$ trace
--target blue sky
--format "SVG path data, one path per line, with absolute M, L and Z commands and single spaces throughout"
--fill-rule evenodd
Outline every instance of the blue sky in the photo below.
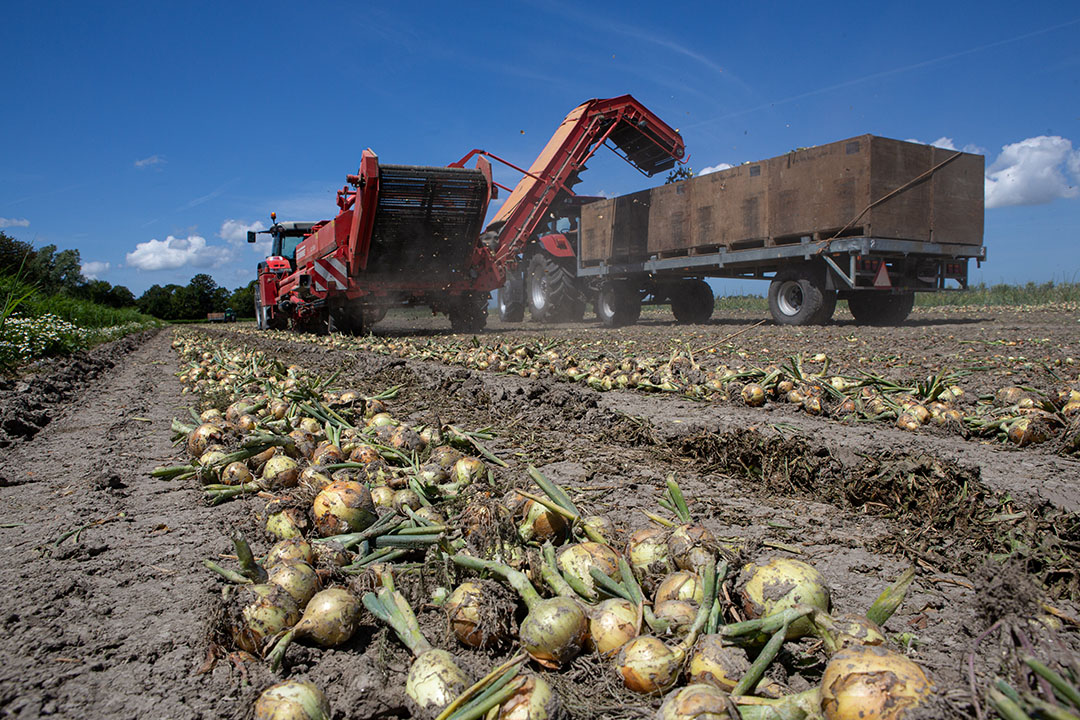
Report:
M 694 170 L 750 161 L 866 133 L 983 151 L 990 171 L 985 239 L 990 259 L 972 277 L 989 283 L 1080 279 L 1080 3 L 1069 2 L 745 3 L 528 2 L 193 2 L 179 3 L 5 3 L 1 73 L 5 102 L 0 114 L 0 229 L 19 239 L 80 250 L 85 273 L 141 292 L 152 284 L 185 283 L 195 272 L 208 272 L 229 289 L 251 280 L 260 253 L 242 242 L 243 231 L 277 212 L 280 219 L 322 220 L 335 214 L 334 195 L 369 146 L 387 163 L 441 165 L 479 146 L 527 167 L 567 111 L 588 98 L 631 93 L 683 134 Z M 621 194 L 658 184 L 603 150 L 576 189 L 587 194 Z M 764 292 L 765 284 L 725 283 L 720 289 Z M 513 185 L 515 175 L 500 171 L 496 179 Z

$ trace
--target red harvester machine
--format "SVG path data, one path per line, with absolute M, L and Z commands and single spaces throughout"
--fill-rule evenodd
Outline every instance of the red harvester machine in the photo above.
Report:
M 370 149 L 363 152 L 359 170 L 337 194 L 338 214 L 333 219 L 316 222 L 280 222 L 271 214 L 272 253 L 258 267 L 256 314 L 259 328 L 285 328 L 318 332 L 362 332 L 394 306 L 423 305 L 448 314 L 455 332 L 475 332 L 485 327 L 490 291 L 503 286 L 508 269 L 516 267 L 526 243 L 557 243 L 561 235 L 538 236 L 538 230 L 552 221 L 561 207 L 577 205 L 572 189 L 589 158 L 604 144 L 649 177 L 683 161 L 684 145 L 680 135 L 628 94 L 617 98 L 588 100 L 569 113 L 528 171 L 478 148 L 448 167 L 384 165 Z M 524 174 L 513 190 L 493 182 L 489 157 Z M 490 200 L 497 197 L 497 187 L 509 191 L 509 197 L 489 225 L 482 227 Z M 463 166 L 477 155 L 475 170 Z M 255 242 L 257 233 L 248 232 L 248 242 Z

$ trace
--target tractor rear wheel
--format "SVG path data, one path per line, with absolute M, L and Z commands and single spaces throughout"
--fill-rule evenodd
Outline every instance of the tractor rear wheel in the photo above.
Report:
M 358 335 L 363 334 L 365 326 L 363 308 L 346 300 L 342 302 L 336 302 L 329 305 L 326 310 L 326 329 L 328 333 L 338 333 Z
M 531 316 L 534 321 L 547 322 L 578 321 L 584 315 L 585 304 L 578 291 L 573 273 L 566 264 L 542 251 L 533 255 L 529 262 L 526 279 L 526 296 Z
M 491 295 L 486 292 L 480 293 L 467 293 L 452 299 L 448 312 L 452 330 L 456 333 L 477 333 L 482 331 L 486 325 L 488 313 L 488 303 Z
M 525 305 L 524 300 L 523 278 L 519 268 L 507 272 L 504 285 L 497 290 L 497 304 L 500 320 L 504 322 L 521 322 L 524 318 Z
M 684 324 L 701 324 L 707 322 L 713 313 L 715 300 L 711 287 L 703 280 L 689 280 L 681 283 L 672 291 L 670 299 L 673 315 L 678 322 Z

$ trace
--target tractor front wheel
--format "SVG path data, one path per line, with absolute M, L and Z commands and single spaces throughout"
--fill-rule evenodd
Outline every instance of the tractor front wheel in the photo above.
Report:
M 482 331 L 486 325 L 488 314 L 488 304 L 490 297 L 490 293 L 485 292 L 481 293 L 467 293 L 453 299 L 449 308 L 448 313 L 452 330 L 456 333 L 477 333 Z

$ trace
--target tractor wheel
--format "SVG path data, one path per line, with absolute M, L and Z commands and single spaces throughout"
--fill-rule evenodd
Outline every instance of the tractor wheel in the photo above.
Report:
M 452 300 L 448 313 L 452 330 L 456 333 L 477 333 L 483 330 L 487 323 L 489 292 L 464 294 Z
M 347 301 L 331 303 L 324 312 L 326 320 L 326 332 L 359 335 L 363 334 L 365 326 L 363 308 Z
M 858 324 L 885 326 L 901 324 L 909 315 L 913 309 L 915 296 L 914 292 L 898 293 L 892 293 L 877 291 L 863 291 L 852 294 L 848 299 L 848 307 Z
M 524 304 L 523 279 L 519 270 L 507 271 L 506 280 L 503 286 L 496 291 L 496 299 L 500 320 L 504 322 L 523 322 L 525 309 Z
M 684 324 L 699 324 L 706 323 L 713 313 L 715 299 L 711 288 L 704 280 L 690 280 L 680 283 L 671 294 L 671 306 L 673 314 L 677 322 Z
M 801 268 L 783 270 L 777 273 L 770 285 L 768 296 L 770 311 L 777 324 L 790 325 L 816 325 L 825 324 L 830 320 L 835 309 L 836 299 L 836 292 L 826 288 L 823 271 L 808 266 Z
M 254 302 L 256 323 L 257 329 L 262 330 L 267 329 L 267 320 L 264 314 L 264 309 L 259 300 L 258 291 L 256 291 Z
M 526 279 L 526 296 L 531 316 L 534 321 L 547 322 L 579 321 L 583 317 L 585 305 L 576 286 L 575 278 L 570 269 L 556 259 L 544 252 L 538 252 L 530 258 Z
M 635 324 L 640 316 L 641 308 L 641 295 L 638 289 L 624 282 L 609 282 L 602 285 L 598 294 L 595 306 L 596 314 L 605 327 L 618 327 Z

